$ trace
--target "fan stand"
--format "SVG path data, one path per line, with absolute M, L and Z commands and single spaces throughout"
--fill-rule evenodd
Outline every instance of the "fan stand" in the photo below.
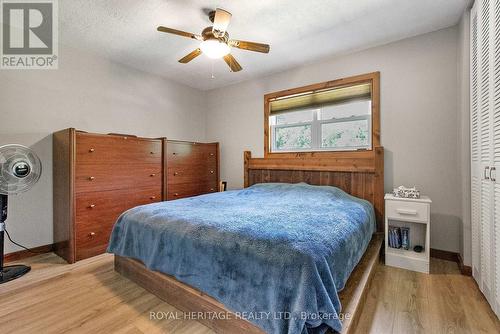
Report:
M 31 267 L 23 265 L 4 266 L 4 240 L 5 226 L 5 222 L 7 218 L 7 212 L 8 196 L 0 194 L 0 284 L 13 280 L 22 276 L 30 271 Z

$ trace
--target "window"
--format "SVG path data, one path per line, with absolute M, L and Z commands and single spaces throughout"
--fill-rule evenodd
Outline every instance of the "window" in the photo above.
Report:
M 293 151 L 304 150 L 313 148 L 312 133 L 312 127 L 315 117 L 315 110 L 304 110 L 277 115 L 272 117 L 271 119 L 273 138 L 273 148 L 277 151 Z
M 318 137 L 320 138 L 320 149 L 339 150 L 348 150 L 371 149 L 371 100 L 365 100 L 363 101 L 358 101 L 327 107 L 320 109 L 318 113 L 319 119 Z
M 315 92 L 287 97 L 271 102 L 271 110 L 269 115 L 270 139 L 270 146 L 271 152 L 293 152 L 324 151 L 369 150 L 373 147 L 371 142 L 372 134 L 371 113 L 372 109 L 369 84 L 331 89 L 327 91 Z

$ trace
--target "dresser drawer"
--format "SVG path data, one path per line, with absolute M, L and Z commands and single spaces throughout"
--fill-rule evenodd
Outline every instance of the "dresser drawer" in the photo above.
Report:
M 133 198 L 133 202 L 131 204 L 131 208 L 136 206 L 149 204 L 159 202 L 162 200 L 162 193 L 161 189 L 157 187 L 152 187 L 154 188 L 147 188 L 143 190 L 137 190 L 134 194 L 132 198 Z
M 75 240 L 76 260 L 79 260 L 104 253 L 108 244 L 112 229 L 118 217 L 127 209 L 126 205 L 122 205 L 122 207 L 117 206 L 112 210 L 106 212 L 103 208 L 87 209 L 92 213 L 87 217 L 77 214 L 77 217 L 75 221 Z
M 75 221 L 76 237 L 76 251 L 78 260 L 97 255 L 103 253 L 107 247 L 112 229 L 118 218 L 125 211 L 136 206 L 157 202 L 161 200 L 161 189 L 157 187 L 136 189 L 132 194 L 129 190 L 123 190 L 85 193 L 77 194 L 76 199 L 76 217 Z
M 213 159 L 216 160 L 217 156 L 217 144 L 203 144 L 201 150 L 203 151 L 205 158 L 209 159 Z
M 149 163 L 156 163 L 160 164 L 162 159 L 162 145 L 161 140 L 153 140 L 122 136 L 94 135 L 82 133 L 76 134 L 76 164 L 106 164 L 119 162 L 144 164 Z
M 209 148 L 208 152 L 206 152 L 206 156 L 209 162 L 211 162 L 215 164 L 217 161 L 217 150 L 215 149 Z
M 167 176 L 168 184 L 176 184 L 198 182 L 198 183 L 207 175 L 208 171 L 207 166 L 203 165 L 197 165 L 185 166 L 181 165 L 179 166 L 170 166 L 166 169 L 168 174 Z
M 216 171 L 218 167 L 217 161 L 214 159 L 210 159 L 207 163 L 206 165 L 208 169 Z
M 421 203 L 400 201 L 386 201 L 386 215 L 388 219 L 419 221 L 425 222 L 428 221 L 428 215 L 429 205 L 425 203 Z
M 97 192 L 80 193 L 76 195 L 76 224 L 83 222 L 97 222 L 102 217 L 110 214 L 117 217 L 122 213 L 130 208 L 137 206 L 156 202 L 161 200 L 161 190 L 159 186 L 154 187 L 136 189 L 132 192 L 128 189 Z
M 109 191 L 97 192 L 81 193 L 76 195 L 76 226 L 89 225 L 89 226 L 105 224 L 113 224 L 121 213 L 127 210 L 130 206 L 126 190 L 122 190 L 120 191 Z
M 167 164 L 178 164 L 185 165 L 194 164 L 198 164 L 206 159 L 204 159 L 203 145 L 195 143 L 185 142 L 167 142 Z
M 167 200 L 172 200 L 189 197 L 196 196 L 209 193 L 213 193 L 218 191 L 218 185 L 216 180 L 212 182 L 189 183 L 181 184 L 177 184 L 169 186 L 168 189 Z
M 85 192 L 102 191 L 110 190 L 160 186 L 162 181 L 162 177 L 161 164 L 143 164 L 139 165 L 113 164 L 106 165 L 82 164 L 76 167 L 75 185 L 77 193 Z
M 217 169 L 215 168 L 211 168 L 210 166 L 205 169 L 203 174 L 202 175 L 202 176 L 205 181 L 212 182 L 217 182 Z
M 113 224 L 92 225 L 92 226 L 80 224 L 76 226 L 76 237 L 75 241 L 76 255 L 76 261 L 80 260 L 101 254 L 105 252 L 109 242 L 110 235 L 112 230 Z
M 200 183 L 196 182 L 192 182 L 190 183 L 186 183 L 170 185 L 168 186 L 167 199 L 168 200 L 172 200 L 199 195 L 201 192 Z
M 168 179 L 168 185 L 172 185 L 188 183 L 196 183 L 213 182 L 217 183 L 217 169 L 208 168 L 207 166 L 193 166 L 190 168 L 168 168 L 167 172 L 168 174 L 167 181 Z
M 202 194 L 213 193 L 218 192 L 218 184 L 216 180 L 214 181 L 209 182 L 205 183 L 202 183 L 200 189 L 200 194 Z

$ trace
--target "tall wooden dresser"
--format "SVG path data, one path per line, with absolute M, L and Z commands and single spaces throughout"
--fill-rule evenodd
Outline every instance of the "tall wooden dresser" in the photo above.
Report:
M 167 200 L 172 200 L 209 193 L 218 192 L 219 182 L 219 143 L 200 143 L 168 140 L 166 145 L 167 149 L 166 155 L 167 173 Z
M 164 138 L 153 139 L 124 135 L 113 135 L 93 134 L 71 128 L 53 133 L 53 188 L 54 240 L 56 252 L 70 263 L 100 254 L 106 250 L 112 228 L 120 214 L 130 208 L 163 200 L 173 200 L 218 191 L 219 177 L 219 143 L 202 143 L 179 141 L 168 141 Z
M 164 166 L 164 151 L 165 139 L 153 139 L 122 135 L 104 135 L 87 133 L 73 129 L 66 129 L 53 134 L 54 241 L 57 253 L 70 263 L 105 252 L 113 225 L 122 212 L 135 206 L 160 201 L 164 198 L 165 191 Z

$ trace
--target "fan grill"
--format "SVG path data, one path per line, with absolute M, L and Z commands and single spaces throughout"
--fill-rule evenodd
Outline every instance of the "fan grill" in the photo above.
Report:
M 21 145 L 6 145 L 0 147 L 0 194 L 9 195 L 19 194 L 28 190 L 39 180 L 42 170 L 41 162 L 37 155 L 29 148 Z M 24 162 L 29 168 L 26 176 L 16 175 L 16 166 L 21 166 Z

